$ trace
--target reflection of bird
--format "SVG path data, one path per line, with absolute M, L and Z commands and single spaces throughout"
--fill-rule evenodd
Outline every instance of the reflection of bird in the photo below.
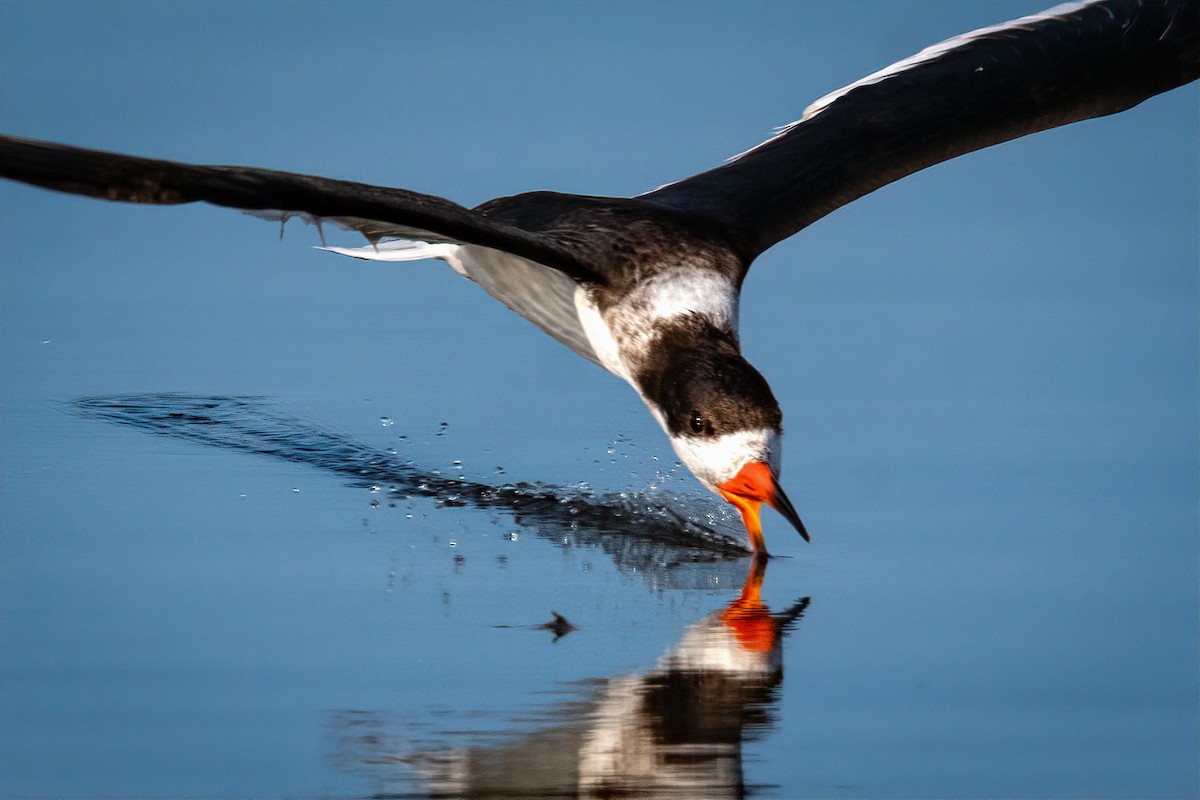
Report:
M 759 515 L 762 502 L 774 506 L 807 538 L 801 519 L 778 484 L 782 414 L 767 382 L 740 354 L 737 331 L 739 289 L 753 259 L 766 249 L 848 202 L 917 170 L 972 150 L 1066 123 L 1120 111 L 1200 76 L 1197 0 L 1104 0 L 1067 6 L 950 39 L 818 100 L 779 134 L 721 166 L 628 200 L 537 192 L 492 200 L 471 211 L 440 198 L 399 190 L 245 167 L 197 166 L 122 156 L 12 138 L 0 138 L 0 175 L 45 187 L 115 200 L 164 204 L 204 201 L 276 218 L 326 219 L 366 234 L 370 248 L 329 248 L 358 258 L 398 261 L 438 257 L 570 348 L 631 383 L 664 429 L 681 459 L 704 485 L 740 509 L 755 550 L 765 552 Z
M 379 768 L 403 764 L 415 770 L 430 796 L 470 798 L 611 797 L 615 796 L 740 798 L 746 794 L 743 766 L 743 742 L 772 725 L 783 672 L 782 640 L 809 605 L 805 597 L 781 614 L 772 614 L 758 596 L 768 559 L 755 557 L 740 597 L 725 609 L 713 612 L 689 627 L 679 642 L 648 672 L 599 680 L 586 702 L 570 701 L 547 711 L 548 724 L 523 732 L 505 732 L 488 744 L 411 747 L 390 737 L 384 724 L 357 711 L 339 715 L 339 761 L 388 782 L 396 777 Z
M 547 630 L 554 634 L 553 642 L 556 642 L 564 636 L 578 629 L 563 616 L 556 611 L 552 611 L 552 621 L 536 626 L 540 630 Z

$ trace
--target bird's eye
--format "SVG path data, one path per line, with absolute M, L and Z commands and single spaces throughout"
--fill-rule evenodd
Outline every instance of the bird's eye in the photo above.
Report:
M 705 428 L 705 424 L 704 420 L 698 412 L 693 411 L 690 420 L 690 428 L 693 433 L 700 434 L 704 432 Z

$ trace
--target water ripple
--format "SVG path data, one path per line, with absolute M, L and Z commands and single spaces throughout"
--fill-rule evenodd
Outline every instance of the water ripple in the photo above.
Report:
M 211 396 L 174 393 L 143 393 L 84 397 L 70 402 L 68 410 L 84 417 L 117 424 L 161 436 L 313 466 L 346 477 L 350 485 L 367 488 L 386 486 L 395 497 L 432 497 L 441 505 L 508 511 L 517 524 L 557 543 L 599 546 L 621 569 L 657 574 L 680 565 L 711 562 L 744 555 L 747 550 L 735 517 L 713 501 L 654 488 L 639 492 L 599 493 L 585 487 L 523 482 L 487 483 L 440 475 L 438 471 L 321 428 L 312 422 L 277 412 L 267 398 L 252 396 Z M 690 514 L 677 509 L 686 507 L 696 509 Z

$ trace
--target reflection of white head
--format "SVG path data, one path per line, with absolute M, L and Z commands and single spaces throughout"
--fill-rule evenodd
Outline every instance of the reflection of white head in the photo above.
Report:
M 763 701 L 763 691 L 776 684 L 782 677 L 781 649 L 778 645 L 765 652 L 743 646 L 722 618 L 723 611 L 714 612 L 690 627 L 676 647 L 661 658 L 656 669 L 644 675 L 609 679 L 590 717 L 591 722 L 579 749 L 579 785 L 600 796 L 606 790 L 617 791 L 635 789 L 639 797 L 698 796 L 717 798 L 743 796 L 742 763 L 743 713 L 721 713 Z M 679 738 L 680 730 L 672 730 L 673 736 L 663 737 L 661 707 L 648 699 L 667 686 L 698 693 L 687 699 L 703 708 L 708 707 L 709 717 L 701 739 Z M 721 719 L 738 721 L 722 728 Z
M 739 639 L 723 618 L 724 611 L 718 611 L 707 616 L 688 629 L 677 647 L 665 655 L 660 661 L 660 668 L 668 670 L 732 673 L 748 678 L 772 674 L 782 670 L 782 654 L 779 640 L 768 651 L 749 648 Z

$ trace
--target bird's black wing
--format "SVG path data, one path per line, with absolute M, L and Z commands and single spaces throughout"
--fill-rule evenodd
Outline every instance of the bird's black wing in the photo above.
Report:
M 478 245 L 515 255 L 562 272 L 579 282 L 596 278 L 568 249 L 550 238 L 503 223 L 439 197 L 404 190 L 251 167 L 199 165 L 129 156 L 0 135 L 0 176 L 54 190 L 117 201 L 153 204 L 177 204 L 201 201 L 283 221 L 294 215 L 314 221 L 326 220 L 361 232 L 373 241 L 383 237 L 405 237 L 429 241 Z
M 949 39 L 814 102 L 800 119 L 771 139 L 722 166 L 646 193 L 642 199 L 706 216 L 724 227 L 748 263 L 759 253 L 847 203 L 900 178 L 956 156 L 1048 128 L 1125 110 L 1152 96 L 1200 78 L 1200 3 L 1196 0 L 1104 0 L 1092 3 L 1077 3 Z

